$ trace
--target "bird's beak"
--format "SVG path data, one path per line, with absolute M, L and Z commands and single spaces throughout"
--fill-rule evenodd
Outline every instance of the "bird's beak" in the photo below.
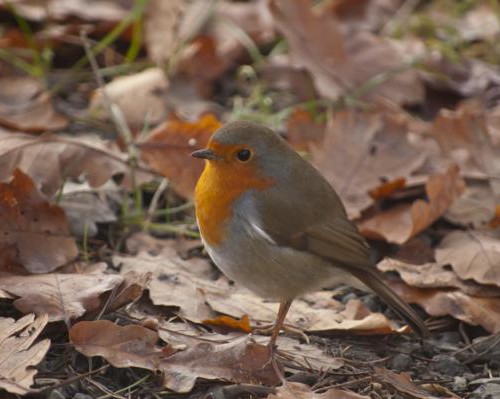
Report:
M 191 155 L 192 157 L 210 160 L 217 160 L 221 159 L 221 157 L 215 154 L 212 150 L 208 149 L 203 149 L 192 152 Z

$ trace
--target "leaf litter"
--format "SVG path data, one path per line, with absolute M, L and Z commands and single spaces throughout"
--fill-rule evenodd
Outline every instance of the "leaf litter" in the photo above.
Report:
M 0 388 L 19 395 L 37 395 L 41 390 L 59 397 L 121 395 L 125 386 L 130 397 L 146 398 L 176 391 L 187 397 L 359 398 L 364 397 L 480 397 L 496 390 L 499 367 L 494 339 L 499 330 L 497 253 L 499 216 L 498 181 L 498 50 L 494 45 L 498 30 L 495 9 L 490 3 L 458 5 L 454 2 L 349 1 L 321 2 L 248 1 L 181 1 L 117 2 L 49 1 L 45 6 L 20 0 L 0 5 L 5 34 L 0 40 L 2 93 L 0 98 L 0 212 L 4 238 L 0 239 L 0 317 L 15 328 L 4 333 L 9 344 L 34 331 L 24 350 L 10 344 L 2 362 Z M 268 366 L 267 331 L 278 307 L 229 282 L 205 257 L 195 225 L 190 199 L 203 164 L 190 159 L 189 152 L 204 146 L 213 131 L 228 120 L 253 119 L 274 127 L 320 170 L 341 195 L 348 212 L 371 243 L 387 282 L 419 311 L 434 332 L 420 345 L 374 296 L 340 286 L 296 299 L 279 342 L 277 367 Z M 80 31 L 85 31 L 94 67 L 91 72 L 82 56 Z M 162 381 L 150 376 L 162 369 Z M 105 82 L 95 86 L 96 74 Z M 108 115 L 115 106 L 122 112 Z

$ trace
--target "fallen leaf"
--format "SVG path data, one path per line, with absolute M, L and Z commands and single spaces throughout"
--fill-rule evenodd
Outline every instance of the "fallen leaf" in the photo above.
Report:
M 399 104 L 411 104 L 422 102 L 424 95 L 423 85 L 415 70 L 401 67 L 405 65 L 403 57 L 385 38 L 379 37 L 365 31 L 342 32 L 339 22 L 333 13 L 329 12 L 328 7 L 313 7 L 308 0 L 289 2 L 281 0 L 275 0 L 269 3 L 278 28 L 286 38 L 290 47 L 290 53 L 298 65 L 307 68 L 313 77 L 316 88 L 321 95 L 336 100 L 339 96 L 362 90 L 359 94 L 362 98 L 373 100 L 380 96 Z M 382 77 L 381 82 L 366 90 L 367 81 Z
M 35 181 L 45 195 L 50 197 L 60 189 L 64 179 L 86 177 L 91 187 L 102 185 L 114 176 L 122 173 L 125 177 L 125 183 L 129 180 L 130 172 L 128 157 L 119 151 L 114 144 L 105 141 L 95 136 L 85 136 L 75 137 L 45 135 L 37 137 L 19 133 L 15 134 L 0 132 L 0 181 L 4 181 L 10 177 L 15 168 L 20 168 Z M 147 175 L 138 165 L 136 172 L 136 181 L 143 181 L 151 178 L 151 174 Z
M 360 395 L 350 391 L 347 391 L 336 388 L 331 388 L 322 393 L 316 393 L 307 385 L 301 383 L 284 381 L 283 385 L 276 388 L 276 392 L 267 396 L 267 399 L 369 399 L 369 396 Z
M 465 171 L 477 169 L 489 176 L 495 176 L 500 174 L 500 146 L 494 146 L 490 135 L 485 112 L 483 106 L 477 101 L 472 100 L 461 103 L 456 111 L 452 111 L 444 109 L 440 111 L 432 126 L 431 133 L 440 146 L 444 156 L 454 160 Z M 494 179 L 490 179 L 490 184 L 496 196 L 500 199 L 500 183 Z
M 179 393 L 191 391 L 197 379 L 202 378 L 210 380 L 227 380 L 240 383 L 275 385 L 284 377 L 277 375 L 274 365 L 269 360 L 269 351 L 268 347 L 251 343 L 248 335 L 224 344 L 200 343 L 184 351 L 178 352 L 162 361 L 163 381 L 165 387 Z
M 464 40 L 472 41 L 483 40 L 496 40 L 496 39 L 500 33 L 500 22 L 495 15 L 495 11 L 486 4 L 478 4 L 477 6 L 465 13 L 455 26 L 458 32 Z
M 213 380 L 224 379 L 238 383 L 255 383 L 273 385 L 280 381 L 280 377 L 276 373 L 269 359 L 269 348 L 250 343 L 250 338 L 245 336 L 228 343 L 218 344 L 204 342 L 197 344 L 182 351 L 169 355 L 156 345 L 159 333 L 138 325 L 119 326 L 109 321 L 101 320 L 79 322 L 70 329 L 70 339 L 78 351 L 90 357 L 95 356 L 102 356 L 115 367 L 137 367 L 161 371 L 163 378 L 164 387 L 180 393 L 190 392 L 198 378 Z
M 195 122 L 182 121 L 176 118 L 168 120 L 150 133 L 146 140 L 138 144 L 141 150 L 141 156 L 152 168 L 171 180 L 174 188 L 180 195 L 186 198 L 192 198 L 197 180 L 203 169 L 203 163 L 191 158 L 190 153 L 196 149 L 203 148 L 214 131 L 221 127 L 221 123 L 213 114 L 204 114 Z
M 78 255 L 78 249 L 75 240 L 70 236 L 68 223 L 63 210 L 57 205 L 48 203 L 36 188 L 29 176 L 16 169 L 12 179 L 9 183 L 0 183 L 0 219 L 2 223 L 0 230 L 0 252 L 7 252 L 1 258 L 0 269 L 5 269 L 14 264 L 19 264 L 32 273 L 42 273 L 51 271 L 72 260 Z
M 178 255 L 175 246 L 175 242 L 170 240 L 162 240 L 163 245 L 160 253 L 155 256 L 142 252 L 135 256 L 114 256 L 116 264 L 122 264 L 121 273 L 123 274 L 133 270 L 143 273 L 152 272 L 152 279 L 148 287 L 150 298 L 155 305 L 179 308 L 178 313 L 181 317 L 200 324 L 206 319 L 210 319 L 216 316 L 210 307 L 205 303 L 204 292 L 208 290 L 219 290 L 211 278 L 213 271 L 208 261 L 204 259 L 197 258 L 186 260 L 181 259 Z
M 472 325 L 480 325 L 488 331 L 492 333 L 496 333 L 500 332 L 500 297 L 482 297 L 470 296 L 459 290 L 453 289 L 427 289 L 411 287 L 401 282 L 392 282 L 391 287 L 407 302 L 419 304 L 429 315 L 439 317 L 450 315 L 459 320 Z
M 0 97 L 0 124 L 8 128 L 28 132 L 40 133 L 49 130 L 61 130 L 68 126 L 69 122 L 67 118 L 55 111 L 52 105 L 50 96 L 44 89 L 40 80 L 30 77 L 14 77 L 4 77 L 0 79 L 0 86 L 2 90 Z
M 236 319 L 228 316 L 218 316 L 217 318 L 204 320 L 203 323 L 212 326 L 221 327 L 224 329 L 239 330 L 249 334 L 252 330 L 250 326 L 250 321 L 248 315 L 243 315 L 240 319 Z
M 495 196 L 489 182 L 485 180 L 481 181 L 468 181 L 464 192 L 451 205 L 444 215 L 444 218 L 456 224 L 468 227 L 472 226 L 477 229 L 486 227 L 495 217 L 496 205 Z M 495 228 L 494 225 L 489 227 Z
M 76 350 L 88 357 L 98 356 L 102 356 L 115 367 L 137 367 L 151 370 L 155 370 L 159 369 L 161 359 L 163 355 L 161 348 L 156 346 L 159 337 L 157 332 L 139 325 L 132 325 L 120 326 L 108 320 L 98 320 L 94 321 L 81 321 L 72 326 L 69 332 L 69 338 Z
M 113 21 L 117 22 L 123 20 L 129 12 L 133 4 L 133 0 L 123 0 L 118 2 L 111 0 L 51 0 L 39 2 L 35 2 L 23 0 L 16 0 L 15 2 L 9 3 L 14 7 L 16 14 L 33 21 L 61 20 L 73 16 L 84 20 L 93 21 Z
M 36 318 L 33 314 L 29 314 L 16 321 L 10 318 L 0 318 L 0 387 L 11 393 L 19 395 L 25 395 L 29 393 L 37 371 L 34 367 L 43 360 L 50 346 L 50 339 L 45 339 L 33 344 L 46 325 L 48 320 L 47 315 L 43 314 Z
M 155 62 L 160 67 L 164 66 L 166 62 L 175 52 L 182 43 L 182 39 L 179 35 L 178 29 L 184 13 L 189 3 L 184 0 L 171 0 L 167 1 L 161 0 L 149 0 L 147 6 L 144 18 L 144 41 L 148 52 L 149 58 Z
M 464 280 L 459 277 L 456 272 L 451 269 L 451 265 L 447 263 L 443 259 L 442 252 L 438 250 L 439 256 L 437 262 L 433 262 L 417 265 L 400 261 L 395 259 L 387 258 L 377 264 L 378 269 L 385 272 L 393 271 L 398 273 L 404 282 L 413 287 L 426 288 L 457 288 L 468 295 L 477 296 L 495 296 L 500 297 L 500 289 L 493 287 L 486 287 L 473 281 Z
M 354 218 L 360 216 L 360 212 L 370 206 L 373 201 L 369 195 L 369 191 L 380 184 L 381 179 L 393 179 L 407 177 L 424 163 L 427 154 L 410 144 L 408 137 L 411 122 L 404 113 L 377 110 L 373 111 L 360 111 L 352 109 L 346 109 L 335 114 L 327 123 L 324 141 L 320 144 L 312 144 L 311 150 L 314 164 L 336 190 L 342 199 L 350 216 Z
M 119 188 L 112 180 L 108 180 L 105 184 L 96 189 L 90 187 L 88 183 L 75 183 L 71 181 L 67 181 L 61 189 L 59 205 L 65 212 L 69 223 L 72 234 L 81 237 L 95 237 L 98 232 L 98 224 L 112 223 L 117 221 L 117 215 L 119 207 L 123 199 Z
M 426 229 L 446 212 L 453 202 L 465 189 L 465 183 L 459 174 L 458 166 L 452 164 L 444 174 L 438 174 L 429 176 L 426 185 L 426 191 L 428 200 L 418 200 L 411 204 L 403 204 L 381 212 L 373 216 L 359 221 L 358 224 L 360 231 L 365 237 L 376 239 L 382 239 L 393 243 L 402 244 Z
M 117 287 L 122 283 L 123 277 L 117 275 L 95 274 L 77 274 L 73 273 L 67 274 L 55 273 L 23 276 L 0 273 L 0 289 L 15 297 L 14 306 L 23 313 L 48 314 L 49 321 L 69 320 L 77 318 L 89 311 L 95 310 L 103 305 L 100 295 Z
M 477 232 L 453 231 L 444 238 L 436 249 L 436 259 L 439 263 L 450 265 L 458 276 L 463 280 L 473 280 L 480 284 L 493 285 L 500 287 L 500 240 Z
M 92 96 L 88 110 L 89 115 L 94 118 L 101 120 L 109 120 L 112 118 L 109 108 L 112 104 L 119 108 L 123 117 L 130 128 L 139 130 L 146 126 L 154 126 L 161 122 L 167 115 L 167 109 L 164 98 L 169 84 L 163 69 L 154 67 L 156 68 L 150 68 L 136 74 L 118 77 L 103 87 L 96 90 Z
M 402 373 L 398 374 L 384 368 L 378 367 L 374 367 L 375 373 L 374 378 L 384 384 L 390 385 L 393 388 L 402 394 L 413 398 L 422 399 L 450 399 L 455 398 L 459 399 L 459 397 L 455 395 L 444 398 L 432 395 L 430 392 L 414 384 L 410 379 L 408 373 Z
M 131 271 L 123 275 L 123 281 L 116 289 L 111 299 L 107 304 L 107 308 L 106 309 L 108 312 L 115 311 L 140 299 L 144 291 L 149 284 L 152 277 L 151 273 L 139 273 L 135 271 Z

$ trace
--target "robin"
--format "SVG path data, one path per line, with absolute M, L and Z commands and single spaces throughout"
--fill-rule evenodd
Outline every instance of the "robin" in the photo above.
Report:
M 205 149 L 193 152 L 191 156 L 207 160 L 205 168 L 197 183 L 195 193 L 196 216 L 202 239 L 208 253 L 214 262 L 228 278 L 261 296 L 280 301 L 280 307 L 269 345 L 270 349 L 274 350 L 277 338 L 293 299 L 305 293 L 341 283 L 357 287 L 367 287 L 377 294 L 421 336 L 427 335 L 428 330 L 416 312 L 386 285 L 371 261 L 369 246 L 348 217 L 339 196 L 317 170 L 299 155 L 277 134 L 268 128 L 254 123 L 239 121 L 227 124 L 214 133 Z

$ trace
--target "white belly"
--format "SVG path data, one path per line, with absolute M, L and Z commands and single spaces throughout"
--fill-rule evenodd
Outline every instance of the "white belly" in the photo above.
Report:
M 222 246 L 212 247 L 206 244 L 206 249 L 214 262 L 227 277 L 257 294 L 265 298 L 282 300 L 294 298 L 306 292 L 316 290 L 339 283 L 351 283 L 352 277 L 342 270 L 334 267 L 331 263 L 317 256 L 273 243 L 254 226 L 240 220 L 227 228 L 227 239 Z

